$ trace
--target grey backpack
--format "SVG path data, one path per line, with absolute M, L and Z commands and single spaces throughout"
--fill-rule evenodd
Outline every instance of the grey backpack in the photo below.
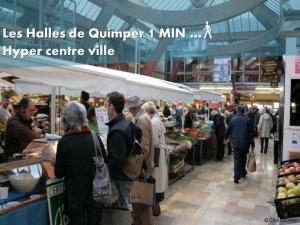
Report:
M 101 147 L 96 133 L 92 131 L 93 140 L 95 148 L 95 155 L 93 158 L 93 162 L 95 166 L 95 175 L 93 181 L 93 199 L 97 202 L 101 203 L 106 206 L 110 206 L 111 205 L 118 200 L 118 192 L 115 185 L 110 178 L 108 166 L 107 165 L 104 161 L 101 150 Z

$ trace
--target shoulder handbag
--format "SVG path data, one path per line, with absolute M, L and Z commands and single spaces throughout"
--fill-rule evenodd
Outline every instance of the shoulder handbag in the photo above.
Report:
M 116 187 L 114 183 L 111 181 L 107 164 L 104 161 L 101 150 L 101 147 L 96 133 L 92 131 L 92 135 L 95 149 L 95 157 L 94 155 L 93 160 L 95 167 L 95 175 L 93 181 L 93 199 L 97 202 L 101 203 L 106 206 L 110 206 L 111 205 L 118 200 L 119 195 Z
M 142 179 L 139 181 L 134 181 L 130 195 L 129 200 L 130 203 L 136 207 L 141 208 L 146 208 L 154 206 L 155 202 L 155 180 L 153 177 L 149 177 L 146 179 L 147 178 Z
M 249 154 L 249 157 L 247 163 L 247 167 L 248 171 L 253 172 L 257 171 L 256 170 L 256 162 L 254 150 L 253 148 L 252 150 Z
M 127 159 L 125 162 L 123 169 L 124 174 L 129 178 L 133 180 L 137 179 L 140 175 L 141 173 L 144 160 L 144 155 L 142 154 L 141 147 L 139 143 L 136 138 L 135 133 L 134 124 L 131 123 L 131 125 L 133 140 L 132 146 Z

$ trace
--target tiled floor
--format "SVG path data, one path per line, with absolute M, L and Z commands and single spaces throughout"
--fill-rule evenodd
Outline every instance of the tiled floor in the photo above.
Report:
M 232 156 L 226 156 L 223 162 L 218 162 L 210 161 L 201 166 L 197 166 L 195 170 L 176 183 L 172 185 L 166 194 L 167 199 L 161 203 L 162 215 L 154 220 L 156 225 L 238 225 L 269 225 L 265 221 L 266 218 L 276 218 L 276 213 L 275 209 L 272 205 L 275 187 L 274 183 L 275 181 L 276 168 L 273 164 L 273 145 L 271 144 L 268 155 L 261 155 L 257 147 L 256 152 L 257 172 L 253 173 L 249 173 L 246 179 L 241 180 L 240 184 L 233 184 L 233 161 Z

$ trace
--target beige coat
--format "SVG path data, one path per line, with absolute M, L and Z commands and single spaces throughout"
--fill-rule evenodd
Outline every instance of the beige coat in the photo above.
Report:
M 260 120 L 258 126 L 258 132 L 259 132 L 261 137 L 264 138 L 270 138 L 271 134 L 271 131 L 273 127 L 273 122 L 272 118 L 268 113 L 264 113 L 260 118 Z
M 145 156 L 145 161 L 147 168 L 148 171 L 146 172 L 151 172 L 151 171 L 154 167 L 154 149 L 153 132 L 152 127 L 151 120 L 150 116 L 146 113 L 142 111 L 135 118 L 137 126 L 139 126 L 142 130 L 142 135 L 141 146 L 144 152 Z

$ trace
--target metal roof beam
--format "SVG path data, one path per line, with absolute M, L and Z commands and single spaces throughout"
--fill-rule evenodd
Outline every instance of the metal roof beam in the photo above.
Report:
M 232 55 L 244 52 L 247 52 L 252 51 L 259 48 L 263 46 L 269 42 L 275 39 L 278 37 L 280 30 L 280 25 L 278 24 L 273 28 L 267 31 L 265 31 L 261 34 L 254 37 L 243 42 L 230 44 L 221 46 L 220 45 L 216 46 L 207 45 L 207 51 L 209 56 L 217 56 Z
M 114 7 L 113 5 L 109 0 L 102 9 L 100 13 L 96 19 L 92 27 L 96 28 L 100 30 L 104 30 L 105 29 L 107 24 L 114 13 L 115 8 Z M 85 40 L 84 38 L 83 49 L 86 49 L 93 48 L 97 41 L 97 39 L 93 39 L 86 36 Z M 87 58 L 85 57 L 84 57 L 85 59 Z
M 156 47 L 149 58 L 148 62 L 146 63 L 142 72 L 142 74 L 147 75 L 151 75 L 157 63 L 157 62 L 160 58 L 164 52 L 167 47 L 172 43 L 173 39 L 162 39 L 157 45 Z
M 230 33 L 230 37 L 228 33 L 225 33 L 213 34 L 213 38 L 212 40 L 208 40 L 209 42 L 222 41 L 235 41 L 246 40 L 254 37 L 263 33 L 263 31 L 252 31 L 248 32 L 238 32 Z
M 125 14 L 148 22 L 156 25 L 163 26 L 172 26 L 176 27 L 185 26 L 190 26 L 203 25 L 207 20 L 211 23 L 216 23 L 232 17 L 236 16 L 253 9 L 267 1 L 265 0 L 233 0 L 207 8 L 208 7 L 195 9 L 184 11 L 175 11 L 157 10 L 139 5 L 133 3 L 127 0 L 120 1 L 118 0 L 111 0 L 111 1 L 117 9 Z
M 278 23 L 279 23 L 279 18 L 276 13 L 271 10 L 270 8 L 263 4 L 255 8 L 252 12 L 252 13 L 257 19 L 257 20 L 261 22 L 263 26 L 267 29 L 269 29 L 273 27 Z
M 208 3 L 208 0 L 190 0 L 190 1 L 195 8 L 200 8 L 204 6 L 207 1 Z

